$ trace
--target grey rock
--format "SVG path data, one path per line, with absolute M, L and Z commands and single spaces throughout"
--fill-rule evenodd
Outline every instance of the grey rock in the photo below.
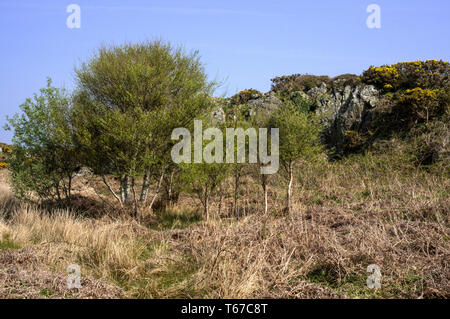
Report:
M 271 114 L 276 111 L 283 102 L 278 98 L 277 98 L 273 92 L 260 96 L 259 98 L 248 101 L 249 111 L 251 117 L 257 117 Z
M 219 107 L 219 108 L 214 111 L 213 111 L 212 115 L 213 119 L 219 121 L 217 122 L 221 123 L 225 122 L 225 113 L 222 107 Z
M 73 176 L 74 179 L 77 178 L 85 177 L 90 176 L 94 173 L 93 172 L 90 168 L 85 167 L 81 167 Z
M 324 139 L 327 144 L 335 148 L 338 153 L 342 153 L 344 148 L 345 140 L 345 133 L 350 130 L 359 131 L 364 131 L 373 119 L 373 114 L 372 109 L 376 108 L 379 102 L 379 93 L 374 86 L 355 86 L 357 87 L 346 86 L 342 89 L 327 88 L 326 84 L 322 83 L 320 87 L 313 88 L 307 92 L 310 100 L 316 103 L 318 112 L 324 115 L 325 119 L 324 128 Z

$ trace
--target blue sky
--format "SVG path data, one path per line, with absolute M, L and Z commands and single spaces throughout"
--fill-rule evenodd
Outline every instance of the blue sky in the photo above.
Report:
M 0 126 L 4 125 L 6 116 L 18 112 L 18 106 L 45 85 L 47 76 L 51 77 L 56 85 L 72 89 L 74 81 L 73 67 L 86 59 L 102 44 L 132 42 L 155 38 L 159 38 L 183 45 L 188 49 L 198 49 L 210 78 L 228 79 L 218 93 L 230 95 L 245 88 L 253 88 L 263 91 L 270 90 L 270 79 L 276 76 L 300 73 L 335 76 L 344 73 L 359 74 L 371 65 L 379 65 L 419 59 L 437 59 L 450 60 L 450 2 L 446 0 L 347 0 L 343 1 L 329 0 L 252 1 L 192 0 L 166 1 L 120 0 L 0 0 L 0 34 L 3 45 L 0 51 Z M 67 6 L 73 3 L 81 6 L 81 29 L 70 29 L 66 27 Z M 381 29 L 370 29 L 366 26 L 367 6 L 374 3 L 381 7 Z M 0 141 L 10 142 L 11 133 L 0 129 Z

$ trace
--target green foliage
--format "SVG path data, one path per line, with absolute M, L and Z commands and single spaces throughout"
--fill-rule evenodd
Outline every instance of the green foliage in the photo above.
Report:
M 428 60 L 424 61 L 403 62 L 392 65 L 386 65 L 379 67 L 371 67 L 362 74 L 361 79 L 362 83 L 373 85 L 384 93 L 380 101 L 379 106 L 375 112 L 374 120 L 370 124 L 364 137 L 360 133 L 360 137 L 367 139 L 360 145 L 370 145 L 373 141 L 381 139 L 388 139 L 397 134 L 404 137 L 416 126 L 433 121 L 439 121 L 450 108 L 450 86 L 449 77 L 450 65 L 447 61 Z
M 423 89 L 418 87 L 413 89 L 409 89 L 400 95 L 397 107 L 399 113 L 405 118 L 411 121 L 429 121 L 429 119 L 442 115 L 445 107 L 440 102 L 440 96 L 443 92 L 443 90 L 437 89 Z
M 320 136 L 321 128 L 318 116 L 312 113 L 303 112 L 291 103 L 284 103 L 272 120 L 270 127 L 279 128 L 280 136 L 280 159 L 282 166 L 287 170 L 292 163 L 299 159 L 308 159 L 321 152 L 322 148 L 320 144 Z
M 302 113 L 312 112 L 316 110 L 317 109 L 317 105 L 315 102 L 311 102 L 311 101 L 305 93 L 297 91 L 292 91 L 294 92 L 283 92 L 278 94 L 278 95 L 283 102 L 285 102 L 292 103 L 295 107 L 297 109 Z
M 71 115 L 71 99 L 65 90 L 52 87 L 50 78 L 46 88 L 41 89 L 40 95 L 35 94 L 33 99 L 28 99 L 20 106 L 22 114 L 17 114 L 12 118 L 8 118 L 9 125 L 4 126 L 9 130 L 14 129 L 13 144 L 13 150 L 8 162 L 12 180 L 12 185 L 16 195 L 22 198 L 31 199 L 32 195 L 36 195 L 41 199 L 56 199 L 60 200 L 64 197 L 70 197 L 72 175 L 78 166 L 77 151 L 73 142 L 73 129 L 70 123 Z
M 323 148 L 320 142 L 321 127 L 318 116 L 310 112 L 303 112 L 292 103 L 284 102 L 271 121 L 271 127 L 275 128 L 279 128 L 279 156 L 282 172 L 287 177 L 288 183 L 287 188 L 286 207 L 289 212 L 291 208 L 291 190 L 293 178 L 294 163 L 299 160 L 307 160 L 313 158 L 322 152 Z
M 442 173 L 445 169 L 449 172 L 450 166 L 449 167 L 450 159 L 450 127 L 449 114 L 445 115 L 442 119 L 432 121 L 423 125 L 417 127 L 412 130 L 407 138 L 407 151 L 412 155 L 412 159 L 416 165 L 424 166 L 431 165 L 437 165 L 443 167 Z
M 361 79 L 363 83 L 373 85 L 389 96 L 394 103 L 394 107 L 392 111 L 395 113 L 395 118 L 407 124 L 427 121 L 434 117 L 438 117 L 442 115 L 449 106 L 450 85 L 449 81 L 450 65 L 447 61 L 428 60 L 424 61 L 402 62 L 390 66 L 386 65 L 379 67 L 371 67 L 362 74 Z
M 194 163 L 192 164 L 181 164 L 182 170 L 182 180 L 185 190 L 197 197 L 203 206 L 205 217 L 209 220 L 209 210 L 210 200 L 217 191 L 222 183 L 228 175 L 229 167 L 226 163 Z
M 226 152 L 223 152 L 223 159 L 222 163 L 208 163 L 204 160 L 200 163 L 196 163 L 193 161 L 190 163 L 183 163 L 179 164 L 181 169 L 180 180 L 183 186 L 183 190 L 195 196 L 199 200 L 203 207 L 205 217 L 209 220 L 209 212 L 210 200 L 217 192 L 219 190 L 222 183 L 228 176 L 231 168 L 230 164 L 227 164 L 225 160 Z M 203 149 L 211 142 L 203 141 Z M 223 143 L 224 151 L 226 146 L 224 138 Z
M 176 48 L 160 41 L 154 41 L 137 44 L 131 44 L 101 48 L 93 58 L 76 70 L 78 85 L 76 105 L 77 119 L 77 138 L 87 164 L 100 174 L 112 173 L 122 181 L 121 192 L 122 201 L 126 203 L 130 202 L 130 178 L 133 185 L 135 177 L 152 175 L 156 171 L 161 171 L 170 154 L 171 143 L 171 134 L 174 128 L 191 126 L 194 118 L 208 111 L 212 105 L 210 96 L 216 84 L 208 81 L 197 52 L 187 53 L 180 47 Z

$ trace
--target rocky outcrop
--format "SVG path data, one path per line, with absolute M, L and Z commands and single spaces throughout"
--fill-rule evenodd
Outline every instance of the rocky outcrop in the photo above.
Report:
M 249 112 L 251 117 L 255 117 L 268 115 L 276 111 L 283 102 L 272 92 L 268 92 L 270 93 L 259 95 L 260 96 L 254 95 L 255 98 L 248 101 Z
M 374 110 L 380 102 L 378 89 L 377 91 L 374 86 L 354 86 L 356 87 L 347 86 L 338 89 L 334 88 L 329 88 L 324 83 L 319 87 L 309 90 L 306 94 L 309 99 L 317 105 L 317 112 L 321 112 L 325 116 L 324 139 L 327 144 L 335 148 L 336 152 L 341 153 L 343 152 L 345 141 L 345 134 L 349 131 L 354 131 L 361 132 L 367 129 L 373 118 Z
M 338 80 L 333 82 L 328 86 L 324 83 L 305 92 L 300 91 L 290 92 L 287 97 L 293 101 L 302 98 L 307 100 L 316 106 L 316 112 L 321 113 L 324 117 L 324 125 L 323 138 L 325 143 L 331 147 L 338 153 L 343 153 L 346 140 L 346 133 L 349 131 L 355 131 L 360 132 L 366 129 L 373 119 L 374 110 L 379 103 L 380 99 L 379 91 L 373 86 L 369 85 L 355 85 L 357 86 L 343 85 Z M 249 110 L 249 116 L 253 118 L 264 118 L 276 111 L 283 101 L 273 92 L 269 92 L 264 94 L 252 94 L 245 104 Z M 213 117 L 219 120 L 224 120 L 226 115 L 222 107 L 220 107 L 213 113 Z M 230 105 L 230 98 L 226 101 Z

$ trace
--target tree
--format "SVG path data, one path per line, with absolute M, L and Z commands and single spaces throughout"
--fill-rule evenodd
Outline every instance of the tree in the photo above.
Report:
M 193 153 L 197 153 L 196 146 L 196 142 L 201 142 L 201 158 L 196 158 L 198 154 L 193 154 L 188 150 L 190 159 L 179 163 L 181 170 L 181 181 L 184 186 L 184 190 L 193 195 L 201 202 L 206 219 L 209 220 L 210 214 L 210 201 L 228 175 L 230 167 L 225 161 L 225 155 L 223 151 L 225 144 L 222 132 L 224 127 L 224 123 L 216 123 L 213 121 L 215 127 L 210 127 L 203 132 L 203 126 L 199 127 L 201 132 L 194 130 L 194 138 L 188 137 L 185 146 L 195 149 Z M 211 120 L 206 115 L 206 123 L 211 124 Z M 187 149 L 183 148 L 183 156 Z
M 311 158 L 321 152 L 322 148 L 320 144 L 320 137 L 321 127 L 319 123 L 319 118 L 313 113 L 301 112 L 293 103 L 286 102 L 281 105 L 279 110 L 274 116 L 271 122 L 271 126 L 275 128 L 279 128 L 279 149 L 281 168 L 287 180 L 286 195 L 286 208 L 289 213 L 291 210 L 292 186 L 293 182 L 294 165 L 298 160 Z
M 208 80 L 198 56 L 198 52 L 186 53 L 182 47 L 174 47 L 161 41 L 154 41 L 137 44 L 131 44 L 101 48 L 93 58 L 76 70 L 78 86 L 77 91 L 78 139 L 88 163 L 95 171 L 104 176 L 109 173 L 120 179 L 120 196 L 114 195 L 122 204 L 129 205 L 132 201 L 137 202 L 133 187 L 135 178 L 143 177 L 143 186 L 138 201 L 145 202 L 152 177 L 157 173 L 164 174 L 164 159 L 170 151 L 170 134 L 175 127 L 187 127 L 196 116 L 207 111 L 210 105 L 210 96 L 216 84 Z M 113 192 L 112 187 L 107 187 Z
M 263 174 L 261 168 L 268 165 L 262 164 L 260 156 L 257 157 L 257 163 L 251 165 L 251 174 L 258 180 L 263 192 L 264 204 L 264 214 L 268 213 L 268 190 L 270 179 L 270 174 Z M 250 118 L 249 122 L 252 127 L 256 128 L 258 140 L 261 140 L 260 131 L 259 129 L 269 128 L 271 126 L 273 119 L 273 114 L 266 112 L 257 112 Z M 267 137 L 267 151 L 271 154 L 276 156 L 275 151 L 271 149 L 272 143 L 271 139 L 272 135 L 270 133 Z M 258 151 L 261 155 L 260 145 L 258 145 Z
M 181 164 L 182 170 L 182 181 L 184 182 L 185 188 L 188 192 L 195 195 L 203 207 L 204 215 L 208 221 L 210 217 L 210 201 L 212 197 L 216 192 L 228 174 L 228 165 L 221 163 L 204 163 Z
M 71 99 L 65 90 L 53 87 L 49 78 L 46 87 L 40 90 L 40 95 L 35 94 L 33 99 L 29 98 L 20 106 L 22 113 L 8 119 L 9 124 L 4 127 L 8 130 L 14 130 L 13 143 L 13 151 L 8 162 L 15 193 L 20 197 L 30 199 L 32 195 L 36 195 L 41 199 L 56 199 L 61 202 L 63 198 L 70 199 L 72 184 L 72 177 L 79 164 L 76 146 L 73 142 L 73 128 L 71 124 Z
M 234 154 L 239 154 L 239 152 L 243 152 L 245 161 L 242 161 L 237 158 L 231 163 L 229 163 L 229 168 L 234 180 L 233 209 L 234 216 L 239 216 L 239 206 L 238 206 L 240 186 L 244 177 L 249 173 L 249 166 L 246 160 L 251 156 L 247 156 L 246 150 L 249 149 L 251 134 L 248 137 L 244 135 L 246 140 L 242 143 L 239 143 L 239 138 L 233 137 L 234 150 L 233 150 Z M 234 106 L 233 110 L 228 115 L 225 123 L 227 128 L 234 129 L 235 134 L 239 132 L 245 134 L 248 129 L 253 129 L 250 122 L 246 121 L 246 110 L 238 107 L 240 106 Z M 257 131 L 254 130 L 255 133 L 254 138 L 254 143 L 257 144 Z M 246 90 L 239 93 L 246 92 L 253 92 L 250 90 Z M 253 150 L 257 152 L 257 149 Z

